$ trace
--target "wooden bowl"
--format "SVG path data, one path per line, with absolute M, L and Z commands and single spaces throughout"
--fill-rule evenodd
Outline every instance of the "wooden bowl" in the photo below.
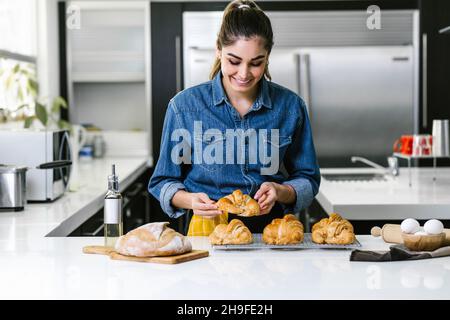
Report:
M 434 235 L 416 235 L 412 234 L 402 233 L 402 237 L 404 245 L 410 250 L 415 251 L 432 251 L 437 249 L 443 246 L 445 238 L 445 233 L 444 232 Z

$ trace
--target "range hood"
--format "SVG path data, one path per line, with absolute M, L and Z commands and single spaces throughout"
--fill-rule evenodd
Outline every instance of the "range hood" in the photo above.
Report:
M 439 29 L 439 33 L 444 34 L 450 34 L 450 26 L 444 28 L 440 30 Z

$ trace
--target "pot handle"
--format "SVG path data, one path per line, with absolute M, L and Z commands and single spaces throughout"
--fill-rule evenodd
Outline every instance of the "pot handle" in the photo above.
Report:
M 57 161 L 54 161 L 46 163 L 41 164 L 36 167 L 38 169 L 52 169 L 56 168 L 67 167 L 72 165 L 72 161 L 68 160 L 61 160 Z

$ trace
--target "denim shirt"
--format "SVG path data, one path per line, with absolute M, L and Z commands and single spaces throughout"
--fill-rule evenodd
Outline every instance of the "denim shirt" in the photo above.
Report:
M 216 200 L 238 189 L 253 197 L 263 182 L 270 181 L 292 186 L 296 193 L 296 201 L 291 205 L 282 205 L 284 212 L 297 212 L 309 206 L 318 191 L 320 183 L 320 173 L 316 157 L 309 120 L 304 101 L 293 92 L 264 78 L 260 80 L 259 94 L 248 113 L 242 118 L 228 100 L 222 84 L 220 71 L 212 80 L 182 91 L 170 100 L 164 121 L 159 159 L 148 186 L 149 192 L 158 199 L 164 212 L 171 218 L 178 218 L 188 210 L 174 207 L 170 202 L 176 191 L 183 190 L 194 193 L 205 192 L 212 200 Z M 277 156 L 279 164 L 275 169 L 267 169 L 272 165 L 266 162 L 271 159 L 274 164 Z M 269 171 L 263 172 L 264 168 Z

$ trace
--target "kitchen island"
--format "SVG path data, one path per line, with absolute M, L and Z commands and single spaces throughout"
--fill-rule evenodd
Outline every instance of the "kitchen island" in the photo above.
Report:
M 401 167 L 399 176 L 395 177 L 387 176 L 385 181 L 374 180 L 370 181 L 332 181 L 322 177 L 320 188 L 316 199 L 328 214 L 335 212 L 342 214 L 346 219 L 355 220 L 401 220 L 407 217 L 424 220 L 433 218 L 446 220 L 450 218 L 450 168 L 436 168 L 436 180 L 433 180 L 435 173 L 433 168 L 411 168 L 411 186 L 409 186 L 408 169 Z M 326 176 L 343 174 L 368 173 L 379 173 L 379 170 L 368 168 L 344 168 L 340 169 L 326 168 L 321 170 L 321 174 Z
M 210 250 L 210 257 L 173 265 L 111 260 L 107 256 L 82 254 L 83 246 L 103 243 L 103 239 L 91 237 L 66 238 L 37 237 L 33 239 L 1 239 L 0 244 L 0 284 L 5 290 L 0 290 L 0 299 L 166 299 L 170 300 L 211 299 L 383 299 L 450 299 L 450 257 L 411 261 L 374 263 L 373 262 L 349 262 L 350 251 L 325 249 L 229 251 L 212 250 L 206 237 L 190 237 L 194 248 Z M 364 249 L 387 249 L 388 245 L 380 239 L 365 235 L 357 237 Z
M 230 251 L 212 250 L 206 237 L 190 237 L 193 248 L 210 250 L 209 257 L 180 264 L 169 265 L 110 260 L 107 256 L 83 254 L 81 249 L 87 245 L 102 245 L 104 239 L 100 237 L 66 237 L 70 232 L 102 206 L 107 177 L 112 163 L 116 164 L 121 183 L 123 188 L 148 167 L 144 158 L 125 158 L 121 159 L 103 159 L 81 165 L 81 179 L 85 184 L 76 192 L 68 192 L 52 204 L 29 204 L 24 212 L 0 213 L 0 286 L 8 290 L 0 290 L 0 299 L 224 299 L 450 299 L 450 257 L 413 261 L 375 263 L 349 261 L 350 251 L 326 249 Z M 389 246 L 381 239 L 366 235 L 356 235 L 364 250 L 387 250 Z

